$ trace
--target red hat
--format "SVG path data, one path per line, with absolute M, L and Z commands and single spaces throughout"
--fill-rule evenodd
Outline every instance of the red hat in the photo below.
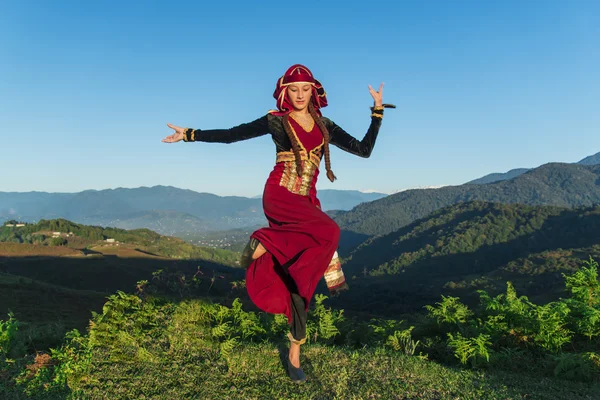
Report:
M 287 88 L 290 84 L 297 83 L 308 83 L 312 85 L 312 92 L 311 101 L 318 114 L 321 115 L 320 108 L 327 106 L 326 92 L 320 82 L 314 78 L 312 73 L 307 67 L 297 64 L 290 67 L 282 77 L 278 79 L 276 87 L 273 96 L 277 102 L 278 111 L 273 111 L 272 114 L 279 116 L 290 113 L 293 109 L 292 105 L 288 97 Z

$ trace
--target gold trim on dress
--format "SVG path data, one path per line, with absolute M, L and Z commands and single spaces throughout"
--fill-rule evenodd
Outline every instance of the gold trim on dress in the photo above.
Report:
M 306 160 L 302 160 L 302 168 L 301 177 L 298 174 L 295 161 L 284 161 L 284 168 L 280 182 L 280 186 L 282 186 L 292 193 L 304 196 L 308 196 L 312 187 L 312 183 L 318 166 L 313 163 Z
M 293 113 L 290 113 L 289 116 L 297 123 L 308 133 L 309 133 L 314 129 L 315 123 L 315 122 L 311 115 L 310 122 L 310 127 L 307 127 L 303 121 L 300 121 L 294 117 Z
M 345 282 L 345 277 L 343 271 L 341 267 L 341 263 L 337 251 L 336 251 L 333 256 L 331 261 L 330 261 L 329 265 L 324 274 L 324 278 L 326 282 L 328 288 L 339 286 Z
M 382 119 L 383 115 L 383 114 L 372 113 L 371 116 L 372 117 L 376 117 Z
M 296 159 L 293 151 L 286 151 L 277 153 L 276 159 L 276 163 L 284 162 L 284 168 L 280 182 L 280 186 L 286 187 L 291 193 L 308 196 L 312 187 L 314 176 L 320 164 L 321 158 L 321 150 L 324 144 L 324 138 L 322 137 L 321 144 L 307 152 L 301 141 L 299 139 L 295 130 L 290 123 L 291 131 L 300 147 L 299 151 L 301 160 L 302 170 L 301 176 L 298 175 L 296 167 Z
M 315 149 L 319 150 L 321 146 L 320 146 L 310 151 L 310 156 L 308 156 L 305 150 L 300 150 L 300 155 L 301 161 L 309 161 L 317 167 L 320 165 L 321 158 L 319 154 L 315 152 Z M 276 158 L 276 163 L 283 162 L 295 162 L 295 154 L 291 151 L 281 152 L 277 153 Z
M 305 344 L 306 340 L 307 340 L 306 337 L 300 340 L 296 340 L 291 333 L 292 332 L 288 332 L 287 336 L 290 341 L 291 342 L 298 345 L 302 345 Z
M 184 142 L 192 141 L 188 136 L 190 128 L 184 128 L 183 134 L 183 138 Z
M 301 152 L 302 154 L 302 151 L 306 152 L 306 150 L 299 138 L 294 128 L 290 123 L 289 125 L 293 134 L 295 138 L 297 143 L 299 144 Z M 320 144 L 311 150 L 311 152 L 315 151 L 316 150 L 320 147 L 324 145 L 324 137 L 322 137 L 322 139 L 321 144 Z M 322 131 L 321 134 L 322 136 Z

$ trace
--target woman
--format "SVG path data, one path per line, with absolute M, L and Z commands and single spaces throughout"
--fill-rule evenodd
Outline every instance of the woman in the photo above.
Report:
M 371 123 L 362 141 L 355 139 L 332 121 L 322 116 L 320 109 L 327 105 L 326 93 L 319 81 L 315 79 L 308 68 L 298 64 L 289 68 L 277 82 L 274 94 L 278 109 L 254 121 L 228 129 L 203 130 L 167 125 L 176 131 L 162 142 L 195 141 L 229 143 L 261 136 L 270 133 L 276 146 L 276 164 L 266 183 L 263 195 L 263 207 L 270 226 L 254 231 L 243 253 L 241 264 L 246 267 L 246 286 L 251 300 L 261 309 L 270 313 L 286 315 L 291 328 L 288 337 L 291 343 L 287 362 L 289 375 L 296 382 L 305 381 L 305 376 L 300 366 L 300 345 L 306 341 L 306 324 L 308 307 L 318 282 L 325 274 L 329 289 L 334 293 L 347 288 L 337 260 L 337 249 L 340 231 L 336 223 L 322 211 L 315 188 L 321 159 L 325 158 L 326 175 L 332 183 L 336 178 L 331 169 L 329 147 L 330 143 L 350 153 L 363 157 L 370 157 L 383 118 L 382 83 L 378 92 L 368 85 L 375 104 L 371 109 Z

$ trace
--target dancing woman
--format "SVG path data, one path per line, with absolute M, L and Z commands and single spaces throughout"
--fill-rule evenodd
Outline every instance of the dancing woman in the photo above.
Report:
M 274 97 L 277 102 L 277 110 L 272 110 L 257 120 L 228 129 L 203 130 L 167 125 L 176 131 L 162 142 L 192 141 L 230 143 L 270 134 L 276 146 L 276 163 L 266 182 L 263 195 L 263 209 L 270 225 L 254 232 L 242 255 L 241 263 L 246 269 L 246 285 L 249 296 L 256 306 L 269 313 L 286 314 L 290 327 L 289 340 L 288 373 L 293 381 L 300 382 L 306 379 L 300 365 L 300 345 L 306 342 L 306 326 L 308 307 L 318 282 L 324 275 L 330 292 L 334 294 L 347 288 L 336 252 L 341 231 L 336 223 L 322 211 L 317 195 L 316 186 L 321 158 L 325 158 L 326 175 L 332 183 L 336 178 L 331 168 L 329 143 L 360 157 L 370 157 L 382 122 L 384 106 L 382 99 L 383 83 L 377 92 L 369 84 L 369 90 L 375 104 L 371 109 L 371 124 L 361 142 L 350 135 L 332 121 L 322 116 L 321 109 L 327 105 L 326 94 L 321 84 L 306 67 L 298 64 L 291 66 L 277 82 Z

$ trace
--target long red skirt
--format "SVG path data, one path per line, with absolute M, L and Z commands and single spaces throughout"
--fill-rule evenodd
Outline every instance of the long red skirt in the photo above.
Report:
M 263 196 L 264 211 L 269 223 L 269 227 L 262 228 L 254 232 L 251 236 L 259 240 L 269 253 L 253 261 L 246 273 L 246 287 L 251 300 L 263 311 L 275 314 L 285 314 L 290 322 L 292 317 L 291 304 L 291 291 L 296 292 L 303 298 L 307 310 L 317 285 L 322 278 L 338 246 L 340 230 L 337 224 L 321 210 L 314 188 L 317 176 L 313 180 L 313 187 L 308 197 L 292 193 L 285 188 L 279 185 L 278 163 L 266 184 Z

